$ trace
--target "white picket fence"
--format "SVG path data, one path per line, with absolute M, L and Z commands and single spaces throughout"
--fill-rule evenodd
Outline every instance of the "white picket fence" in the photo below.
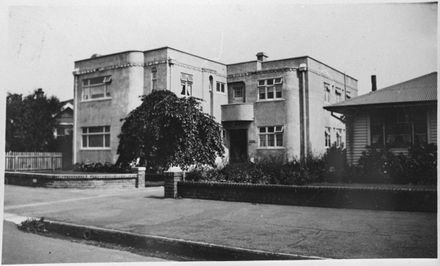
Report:
M 5 171 L 36 170 L 54 170 L 62 168 L 62 153 L 54 152 L 7 152 L 5 155 Z

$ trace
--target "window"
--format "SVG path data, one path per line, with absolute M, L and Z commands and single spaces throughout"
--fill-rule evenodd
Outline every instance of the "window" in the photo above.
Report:
M 283 147 L 283 126 L 270 126 L 266 127 L 259 127 L 259 146 L 262 147 Z
M 330 102 L 330 94 L 331 90 L 330 88 L 330 84 L 326 83 L 324 83 L 324 101 L 326 102 Z
M 383 113 L 379 113 L 373 114 L 370 118 L 370 126 L 371 146 L 382 147 L 385 145 L 390 148 L 406 148 L 414 144 L 419 144 L 427 142 L 427 120 L 425 111 L 418 110 L 412 112 L 398 111 Z
M 258 83 L 258 99 L 261 100 L 266 100 L 281 99 L 282 97 L 282 78 L 273 78 L 271 79 L 259 80 Z
M 153 91 L 156 90 L 157 90 L 157 71 L 156 67 L 153 67 L 151 70 L 151 87 Z
M 342 129 L 336 129 L 336 146 L 339 147 L 343 147 L 344 144 L 342 140 Z
M 331 145 L 331 128 L 329 127 L 325 127 L 325 147 L 330 147 Z
M 233 92 L 233 97 L 236 98 L 242 98 L 243 96 L 243 87 L 234 87 Z
M 342 100 L 342 92 L 340 88 L 338 87 L 336 87 L 335 90 L 336 102 L 341 102 Z
M 82 80 L 82 100 L 84 101 L 98 99 L 106 98 L 110 98 L 111 96 L 109 88 L 109 84 L 111 83 L 111 76 L 104 76 L 102 77 L 97 77 L 93 78 L 85 79 Z
M 225 83 L 217 82 L 216 85 L 216 91 L 219 92 L 224 93 L 225 91 Z
M 346 93 L 345 98 L 347 99 L 351 99 L 351 92 L 347 90 L 346 89 Z
M 106 148 L 110 147 L 110 126 L 98 126 L 94 127 L 83 127 L 82 130 L 82 147 L 85 148 Z
M 181 95 L 187 96 L 191 96 L 192 94 L 192 93 L 193 75 L 189 74 L 181 73 L 181 87 L 182 85 Z

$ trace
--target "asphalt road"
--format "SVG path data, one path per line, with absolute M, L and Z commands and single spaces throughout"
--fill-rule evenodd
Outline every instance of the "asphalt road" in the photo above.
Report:
M 63 239 L 52 238 L 25 232 L 18 230 L 16 225 L 10 222 L 4 221 L 3 228 L 2 264 L 16 264 L 59 263 L 77 263 L 108 262 L 134 262 L 157 261 L 165 261 L 162 259 L 142 256 L 125 251 L 104 248 Z

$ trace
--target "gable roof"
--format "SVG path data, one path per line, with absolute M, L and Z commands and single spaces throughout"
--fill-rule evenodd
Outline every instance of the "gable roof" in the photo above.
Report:
M 340 111 L 347 108 L 360 107 L 372 105 L 399 104 L 397 103 L 416 103 L 437 101 L 437 71 L 429 74 L 425 75 L 397 84 L 372 92 L 338 103 L 328 106 L 323 107 L 330 111 Z

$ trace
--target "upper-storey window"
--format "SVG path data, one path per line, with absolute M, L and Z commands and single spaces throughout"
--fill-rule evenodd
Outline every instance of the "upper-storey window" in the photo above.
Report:
M 258 99 L 261 100 L 268 100 L 281 99 L 282 97 L 282 82 L 283 82 L 282 78 L 272 78 L 270 79 L 258 80 Z
M 153 67 L 151 70 L 151 87 L 153 91 L 156 90 L 157 90 L 157 71 L 156 67 Z
M 331 91 L 330 84 L 326 83 L 324 83 L 324 101 L 326 102 L 330 102 L 330 93 Z
M 110 98 L 111 96 L 109 85 L 111 82 L 111 76 L 101 76 L 103 77 L 99 77 L 84 79 L 82 81 L 82 99 L 83 101 L 99 99 L 106 98 Z
M 181 91 L 181 95 L 187 96 L 191 96 L 192 94 L 192 93 L 193 75 L 184 73 L 181 73 L 181 85 L 182 89 Z
M 216 91 L 218 92 L 225 93 L 225 83 L 220 82 L 216 82 Z
M 231 84 L 227 87 L 231 88 L 232 94 L 232 101 L 229 103 L 241 103 L 245 102 L 245 88 L 244 84 L 239 83 L 240 84 Z
M 351 92 L 347 90 L 346 89 L 346 93 L 345 98 L 347 99 L 351 99 Z

